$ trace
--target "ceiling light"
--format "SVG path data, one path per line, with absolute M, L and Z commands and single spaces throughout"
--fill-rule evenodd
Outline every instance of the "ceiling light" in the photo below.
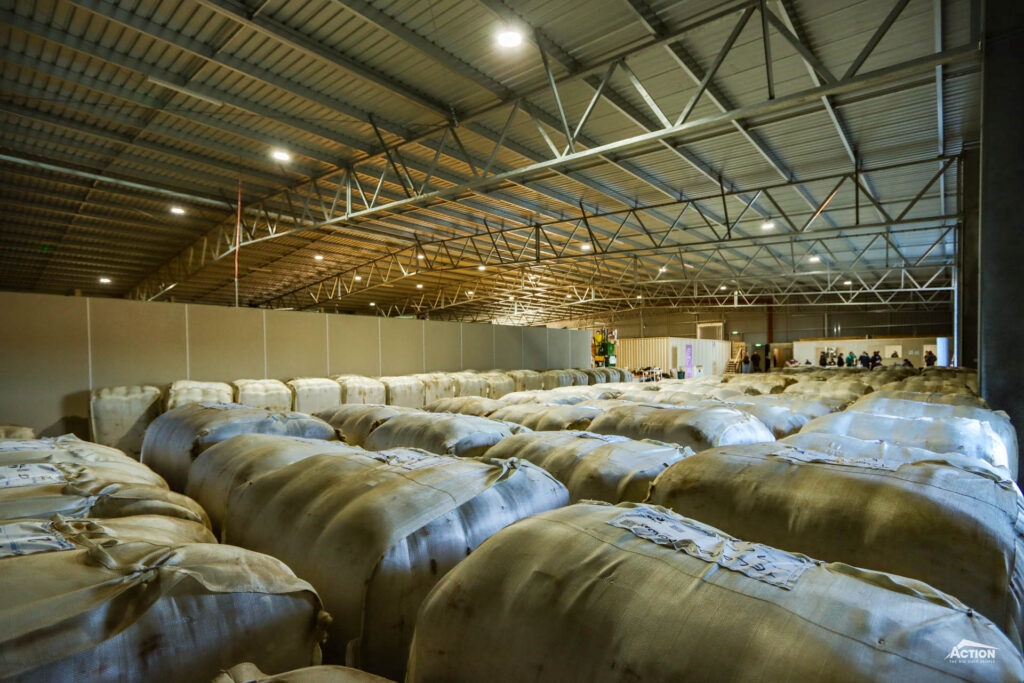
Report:
M 417 284 L 416 287 L 418 289 L 422 289 L 423 287 L 423 285 L 421 284 Z
M 583 243 L 580 248 L 584 251 L 589 251 L 592 247 L 593 246 L 589 243 Z
M 321 254 L 316 254 L 314 257 L 314 259 L 318 261 L 322 261 L 324 258 L 325 257 Z
M 510 296 L 508 297 L 509 301 L 514 301 L 514 296 Z
M 102 277 L 98 279 L 101 284 L 109 284 L 111 283 L 111 279 L 106 277 Z
M 522 44 L 523 36 L 519 31 L 507 28 L 498 31 L 495 37 L 497 43 L 500 47 L 507 48 L 517 47 Z
M 848 286 L 853 284 L 852 281 L 853 280 L 847 280 L 843 282 L 843 284 Z
M 573 297 L 569 294 L 566 294 L 565 297 L 566 299 L 570 299 Z
M 179 206 L 172 206 L 170 210 L 172 214 L 179 215 L 184 215 L 185 213 L 185 209 Z
M 636 295 L 636 299 L 641 299 L 643 298 L 642 295 Z
M 375 302 L 370 302 L 369 305 L 371 307 L 375 307 Z
M 474 291 L 470 290 L 471 291 L 467 291 L 467 295 L 469 296 L 473 296 L 474 295 Z
M 816 256 L 812 256 L 809 258 L 809 262 L 814 263 L 816 263 L 820 262 L 820 257 Z
M 667 267 L 663 267 L 665 266 L 659 268 L 659 272 L 662 273 L 667 272 Z
M 723 285 L 720 288 L 720 290 L 726 290 L 727 288 L 727 286 Z
M 279 149 L 274 149 L 271 153 L 272 158 L 278 161 L 283 162 L 287 162 L 291 160 L 291 155 L 287 152 L 283 150 Z
M 422 254 L 417 254 L 417 258 L 418 260 L 422 260 L 424 259 L 424 255 Z
M 480 265 L 476 268 L 480 271 L 484 271 L 486 270 L 486 266 L 484 265 Z
M 761 230 L 771 230 L 775 228 L 775 223 L 771 220 L 765 220 L 761 225 Z
M 354 278 L 355 281 L 361 281 L 362 279 L 363 278 L 359 275 L 355 275 Z

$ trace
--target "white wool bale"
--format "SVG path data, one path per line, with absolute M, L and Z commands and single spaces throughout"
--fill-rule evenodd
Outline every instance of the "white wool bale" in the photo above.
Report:
M 202 452 L 191 465 L 185 493 L 199 503 L 208 512 L 212 530 L 219 532 L 226 516 L 226 506 L 232 490 L 259 475 L 318 454 L 331 453 L 350 453 L 358 450 L 341 442 L 262 434 L 242 434 L 213 445 Z
M 515 435 L 495 445 L 488 453 L 488 457 L 503 458 L 517 458 L 529 461 L 543 468 L 567 487 L 571 502 L 590 499 L 615 503 L 627 501 L 640 502 L 646 498 L 651 482 L 670 465 L 694 453 L 691 449 L 649 440 L 638 441 L 615 436 L 601 435 L 583 431 L 559 431 L 555 432 L 534 432 Z
M 292 407 L 295 411 L 313 415 L 326 410 L 335 409 L 341 405 L 341 386 L 337 381 L 327 378 L 295 378 L 287 382 L 294 396 L 294 402 Z
M 918 581 L 839 564 L 822 564 L 805 556 L 739 540 L 718 530 L 659 507 L 626 503 L 616 506 L 582 503 L 532 516 L 501 531 L 439 581 L 419 613 L 408 665 L 407 682 L 547 681 L 797 681 L 832 680 L 853 681 L 1022 680 L 1024 661 L 1012 642 L 993 624 L 954 599 Z M 992 658 L 966 665 L 948 657 L 963 639 L 995 648 Z
M 487 378 L 482 375 L 471 372 L 458 372 L 449 374 L 454 386 L 455 393 L 455 397 L 489 397 Z
M 395 416 L 379 425 L 370 432 L 363 445 L 369 450 L 379 451 L 403 447 L 417 448 L 434 453 L 462 457 L 481 457 L 492 446 L 508 436 L 528 430 L 522 426 L 474 416 L 424 412 L 418 411 Z
M 533 430 L 547 431 L 570 430 L 584 430 L 588 428 L 592 420 L 604 410 L 588 406 L 566 405 L 553 405 L 521 404 L 502 407 L 494 411 L 487 416 L 491 419 L 516 423 Z
M 958 598 L 999 625 L 1019 645 L 1024 619 L 1024 564 L 1017 561 L 1024 553 L 1024 498 L 1015 484 L 990 465 L 962 456 L 927 453 L 917 462 L 888 462 L 874 458 L 841 457 L 780 442 L 710 449 L 666 469 L 654 483 L 648 502 L 668 507 L 685 516 L 695 518 L 744 539 L 801 552 L 826 561 L 841 562 L 917 579 Z
M 508 370 L 504 373 L 513 379 L 515 386 L 515 391 L 519 391 L 540 390 L 544 388 L 541 373 L 534 370 L 521 369 L 515 370 Z
M 440 413 L 454 413 L 484 417 L 505 405 L 502 401 L 474 396 L 459 396 L 459 397 L 440 399 L 425 406 L 425 411 Z
M 0 439 L 35 439 L 35 431 L 30 427 L 20 425 L 0 424 Z
M 386 386 L 381 380 L 357 375 L 339 375 L 334 378 L 341 387 L 341 404 L 383 404 L 387 402 L 387 393 Z
M 785 444 L 810 451 L 819 452 L 841 460 L 875 460 L 896 465 L 923 461 L 935 458 L 945 458 L 956 454 L 943 454 L 922 448 L 903 446 L 880 439 L 876 440 L 867 440 L 848 436 L 829 433 L 801 432 L 787 436 L 779 441 Z
M 0 465 L 7 465 L 27 463 L 59 463 L 82 464 L 105 462 L 113 462 L 148 470 L 135 459 L 131 458 L 118 449 L 82 440 L 72 434 L 55 437 L 47 437 L 36 439 L 0 439 Z
M 311 585 L 298 579 L 282 562 L 268 556 L 214 543 L 157 544 L 106 539 L 101 546 L 86 532 L 65 537 L 67 549 L 3 559 L 4 600 L 0 608 L 0 652 L 0 678 L 24 681 L 81 681 L 119 683 L 123 681 L 208 681 L 238 660 L 250 660 L 269 670 L 284 670 L 315 664 L 319 658 L 318 645 L 327 618 Z
M 54 519 L 21 519 L 0 521 L 0 538 L 4 539 L 0 547 L 0 559 L 39 553 L 57 552 L 74 548 L 76 537 L 84 536 L 92 543 L 101 547 L 116 542 L 142 542 L 160 545 L 177 545 L 187 543 L 217 543 L 216 539 L 208 527 L 193 521 L 159 515 L 137 515 L 111 519 L 91 518 L 67 519 L 55 514 Z
M 529 391 L 517 391 L 509 393 L 501 397 L 501 403 L 507 405 L 534 404 L 540 404 L 550 397 L 550 393 L 540 390 L 531 390 Z M 572 401 L 567 398 L 564 403 L 567 404 Z
M 574 368 L 570 369 L 566 369 L 565 372 L 569 373 L 573 380 L 573 386 L 585 386 L 589 385 L 589 379 L 587 374 L 579 369 Z
M 235 390 L 234 402 L 241 405 L 269 410 L 292 410 L 293 395 L 290 387 L 279 380 L 269 379 L 239 379 L 232 383 Z
M 98 443 L 115 447 L 138 459 L 146 428 L 160 413 L 161 405 L 161 390 L 154 386 L 122 386 L 97 389 L 90 394 L 90 424 L 92 438 Z
M 494 399 L 498 399 L 516 390 L 516 384 L 514 379 L 505 373 L 497 371 L 481 373 L 481 377 L 485 380 L 487 387 L 486 397 Z
M 171 384 L 167 393 L 165 411 L 169 411 L 181 406 L 189 404 L 208 402 L 231 403 L 234 398 L 234 390 L 232 386 L 222 382 L 202 382 L 187 380 L 178 380 Z
M 628 405 L 610 409 L 595 418 L 590 425 L 590 430 L 596 433 L 617 435 L 635 439 L 649 439 L 691 447 L 696 451 L 718 446 L 774 441 L 774 436 L 766 426 L 750 414 L 726 406 L 688 409 L 663 408 L 640 405 Z
M 422 373 L 410 376 L 422 381 L 424 388 L 423 406 L 439 399 L 446 398 L 450 398 L 456 396 L 454 380 L 447 373 Z
M 542 389 L 547 390 L 563 387 L 573 386 L 574 382 L 573 375 L 565 370 L 547 370 L 540 373 L 542 385 Z
M 215 678 L 212 683 L 394 683 L 387 679 L 353 668 L 335 665 L 313 666 L 273 675 L 266 674 L 253 664 L 246 662 L 232 667 Z
M 386 388 L 386 404 L 403 407 L 422 409 L 426 402 L 426 388 L 422 380 L 412 376 L 394 376 L 392 377 L 380 377 L 379 380 Z
M 333 427 L 338 438 L 347 445 L 362 447 L 372 431 L 385 422 L 399 415 L 421 412 L 417 409 L 398 406 L 352 404 L 354 405 L 344 405 L 333 413 L 326 421 Z
M 201 403 L 186 405 L 165 413 L 156 419 L 147 430 L 142 450 L 142 462 L 163 476 L 173 490 L 184 491 L 188 480 L 188 471 L 194 459 L 210 446 L 239 434 L 254 433 L 272 434 L 330 440 L 336 438 L 332 427 L 321 419 L 295 412 L 273 411 L 227 403 Z
M 198 504 L 183 495 L 169 491 L 160 477 L 137 462 L 126 458 L 127 462 L 108 461 L 85 463 L 51 462 L 12 462 L 13 458 L 5 458 L 5 464 L 0 467 L 0 520 L 30 518 L 47 519 L 57 515 L 70 518 L 98 517 L 103 518 L 137 515 L 161 515 L 184 519 L 208 525 L 207 515 Z
M 925 417 L 941 419 L 951 417 L 979 420 L 989 425 L 1006 447 L 1007 457 L 1010 462 L 1017 462 L 1018 448 L 1016 431 L 1006 413 L 968 405 L 939 404 L 896 398 L 879 397 L 869 394 L 851 405 L 847 410 L 865 413 L 908 418 Z
M 1017 472 L 1016 457 L 1011 461 L 1005 444 L 988 423 L 973 419 L 954 417 L 933 418 L 929 417 L 897 417 L 864 413 L 847 410 L 817 418 L 809 422 L 802 428 L 801 432 L 816 432 L 851 436 L 866 440 L 884 440 L 899 445 L 925 449 L 938 453 L 955 453 L 980 459 L 1007 470 L 1015 480 Z
M 524 517 L 565 504 L 568 496 L 563 486 L 540 468 L 526 462 L 449 458 L 411 449 L 357 455 L 315 456 L 260 476 L 235 490 L 229 503 L 225 541 L 277 556 L 316 587 L 333 617 L 325 647 L 325 662 L 351 665 L 401 681 L 419 606 L 436 581 L 496 531 Z

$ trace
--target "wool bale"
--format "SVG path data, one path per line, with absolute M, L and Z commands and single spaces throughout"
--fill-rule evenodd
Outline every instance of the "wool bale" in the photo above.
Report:
M 424 393 L 423 404 L 415 407 L 422 407 L 439 399 L 446 398 L 451 398 L 456 395 L 455 382 L 449 374 L 437 372 L 438 373 L 424 373 L 412 375 L 414 378 L 418 379 L 423 383 L 424 389 Z
M 804 681 L 935 680 L 1016 681 L 1024 678 L 1024 659 L 994 624 L 954 599 L 919 581 L 839 564 L 824 564 L 805 556 L 741 540 L 661 507 L 626 503 L 616 506 L 582 503 L 532 516 L 499 532 L 439 581 L 420 611 L 409 658 L 407 682 L 546 681 Z M 964 640 L 995 649 L 991 657 L 965 664 L 950 656 Z
M 505 373 L 498 371 L 490 371 L 492 372 L 481 373 L 481 377 L 485 380 L 487 387 L 486 397 L 494 399 L 498 399 L 516 390 L 516 384 L 514 379 Z
M 397 376 L 393 377 L 380 377 L 379 380 L 384 384 L 386 391 L 386 404 L 403 407 L 422 409 L 425 404 L 426 388 L 422 380 L 412 376 Z
M 475 416 L 421 412 L 411 412 L 393 417 L 375 428 L 366 439 L 363 447 L 376 451 L 404 447 L 419 448 L 433 453 L 463 457 L 478 457 L 483 455 L 490 447 L 513 434 L 529 430 L 519 425 Z
M 602 409 L 592 407 L 572 405 L 550 405 L 522 404 L 502 407 L 488 415 L 491 419 L 515 423 L 535 431 L 582 430 L 586 430 L 594 418 L 603 412 Z
M 3 558 L 0 582 L 4 595 L 0 610 L 0 678 L 27 682 L 80 681 L 119 683 L 123 681 L 208 681 L 236 661 L 250 661 L 270 671 L 286 670 L 318 663 L 318 644 L 327 619 L 310 584 L 300 580 L 279 560 L 242 549 L 210 543 L 165 544 L 107 539 L 97 543 L 88 530 L 64 537 L 67 549 Z
M 728 407 L 695 408 L 691 409 L 661 408 L 641 405 L 631 405 L 612 408 L 591 421 L 590 432 L 623 436 L 634 439 L 649 439 L 686 446 L 698 451 L 717 446 L 774 441 L 774 437 L 766 426 L 750 414 Z
M 358 455 L 314 456 L 256 478 L 234 490 L 229 505 L 224 540 L 279 557 L 317 588 L 334 618 L 325 647 L 325 662 L 352 666 L 402 681 L 410 641 L 421 601 L 440 578 L 490 536 L 514 521 L 567 503 L 566 488 L 541 469 L 527 462 L 451 458 L 407 449 Z
M 540 373 L 534 370 L 522 369 L 505 371 L 505 374 L 513 379 L 515 387 L 514 391 L 524 391 L 539 390 L 543 389 L 543 379 Z
M 930 392 L 917 392 L 901 390 L 879 390 L 870 395 L 871 397 L 880 398 L 899 399 L 943 405 L 959 405 L 980 408 L 990 408 L 984 398 L 968 394 L 946 394 Z
M 82 464 L 102 462 L 114 462 L 137 468 L 142 467 L 137 459 L 131 458 L 118 449 L 82 440 L 72 434 L 55 437 L 47 437 L 36 439 L 0 439 L 0 465 L 8 465 L 28 463 L 61 463 Z
M 589 385 L 589 378 L 586 373 L 579 369 L 568 369 L 566 370 L 572 377 L 574 386 L 585 386 Z
M 373 430 L 388 420 L 399 415 L 421 412 L 417 409 L 398 406 L 353 404 L 355 405 L 345 405 L 335 411 L 327 421 L 334 429 L 339 439 L 346 444 L 353 446 L 362 447 Z
M 1024 564 L 1015 559 L 1024 553 L 1024 498 L 1015 484 L 990 465 L 963 456 L 928 453 L 918 462 L 894 462 L 871 458 L 841 457 L 780 442 L 710 449 L 669 467 L 655 481 L 648 502 L 668 507 L 685 516 L 695 518 L 740 538 L 797 551 L 830 562 L 840 562 L 917 579 L 953 595 L 995 622 L 1019 647 L 1024 618 Z
M 340 385 L 341 404 L 387 404 L 387 388 L 381 380 L 357 375 L 339 375 L 332 378 Z
M 540 373 L 542 384 L 542 389 L 546 390 L 569 386 L 573 386 L 574 382 L 572 374 L 565 370 L 547 370 Z
M 272 675 L 264 673 L 255 665 L 247 662 L 232 667 L 214 678 L 212 683 L 393 683 L 389 680 L 354 668 L 334 665 L 313 666 Z
M 279 380 L 271 379 L 240 379 L 233 382 L 234 390 L 234 402 L 240 405 L 261 409 L 287 411 L 292 409 L 293 397 L 291 388 Z
M 884 440 L 899 445 L 925 449 L 939 453 L 956 453 L 980 459 L 1007 470 L 1014 479 L 1017 473 L 1017 459 L 1009 460 L 1006 445 L 988 423 L 973 419 L 954 417 L 933 418 L 929 417 L 897 417 L 856 412 L 850 410 L 823 416 L 810 421 L 802 428 L 800 432 L 816 432 L 851 436 L 866 440 Z
M 216 402 L 223 403 L 231 403 L 234 398 L 234 390 L 231 385 L 221 382 L 202 382 L 187 380 L 179 380 L 172 383 L 167 391 L 165 412 L 187 404 Z
M 307 414 L 314 414 L 339 407 L 341 403 L 341 386 L 337 381 L 327 378 L 294 378 L 287 382 L 293 396 L 293 404 L 290 409 Z
M 0 521 L 0 559 L 31 554 L 61 551 L 74 548 L 76 537 L 80 536 L 101 547 L 116 542 L 143 542 L 161 545 L 177 545 L 187 543 L 217 543 L 216 539 L 208 528 L 202 524 L 188 520 L 160 515 L 139 515 L 108 519 L 96 518 L 69 519 L 55 514 L 52 519 L 21 519 Z
M 484 417 L 505 405 L 503 401 L 475 396 L 460 396 L 452 398 L 440 399 L 429 404 L 424 409 L 429 412 L 448 413 L 454 413 Z
M 199 503 L 207 511 L 213 532 L 219 532 L 226 516 L 226 506 L 231 493 L 234 488 L 255 477 L 314 455 L 328 453 L 351 453 L 359 450 L 340 442 L 263 434 L 242 434 L 213 445 L 202 452 L 191 465 L 185 493 Z
M 489 393 L 488 388 L 488 383 L 485 377 L 479 374 L 471 372 L 458 372 L 456 373 L 451 373 L 450 377 L 453 383 L 455 392 L 455 397 L 488 397 Z
M 90 425 L 92 439 L 98 443 L 118 448 L 138 460 L 146 428 L 161 413 L 161 390 L 154 386 L 122 386 L 97 389 L 92 392 L 90 398 Z
M 173 490 L 184 491 L 187 484 L 189 468 L 196 457 L 209 446 L 239 434 L 252 433 L 272 434 L 332 440 L 336 438 L 332 427 L 321 419 L 299 413 L 267 410 L 226 403 L 200 403 L 185 405 L 163 414 L 154 421 L 147 430 L 142 449 L 142 462 L 163 476 Z
M 35 439 L 35 431 L 30 427 L 20 425 L 0 424 L 0 439 Z
M 560 431 L 556 432 L 536 432 L 514 435 L 494 446 L 488 453 L 488 457 L 505 458 L 514 457 L 531 462 L 543 468 L 567 487 L 571 502 L 588 499 L 600 500 L 612 503 L 627 501 L 639 502 L 645 499 L 651 482 L 668 466 L 694 453 L 691 449 L 649 440 L 638 441 L 621 437 L 595 434 L 583 431 Z

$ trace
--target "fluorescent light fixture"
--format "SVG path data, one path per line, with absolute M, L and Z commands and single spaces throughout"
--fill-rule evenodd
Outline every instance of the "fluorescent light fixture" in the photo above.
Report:
M 726 290 L 727 288 L 727 286 L 723 285 L 720 288 L 720 290 Z
M 470 290 L 471 291 L 467 291 L 467 295 L 469 296 L 473 296 L 474 295 L 474 291 Z
M 476 268 L 480 271 L 484 271 L 486 270 L 486 266 L 484 265 L 480 265 Z
M 821 261 L 820 257 L 816 256 L 812 256 L 807 260 L 812 263 L 817 263 Z
M 425 258 L 423 254 L 421 253 L 417 254 L 417 260 L 422 260 Z
M 730 334 L 734 335 L 738 335 L 740 331 L 734 330 L 730 332 L 732 333 Z
M 667 267 L 662 266 L 662 267 L 659 268 L 659 272 L 662 273 L 668 272 L 667 271 Z
M 847 280 L 843 282 L 843 284 L 848 286 L 853 284 L 852 281 L 853 280 Z
M 592 246 L 588 241 L 587 243 L 583 243 L 580 248 L 584 251 L 589 251 L 592 247 Z
M 422 289 L 423 287 L 423 285 L 421 284 L 416 284 L 416 288 L 418 289 Z
M 508 28 L 505 28 L 498 31 L 495 36 L 495 40 L 500 47 L 507 48 L 517 47 L 522 44 L 523 38 L 522 34 L 516 30 Z
M 642 295 L 636 295 L 636 299 L 641 299 L 643 298 Z
M 218 106 L 224 106 L 223 102 L 212 97 L 206 96 L 196 92 L 186 87 L 182 86 L 150 76 L 146 80 L 151 83 L 158 85 L 162 87 L 194 98 Z
M 771 220 L 765 220 L 761 225 L 761 230 L 771 230 L 775 228 L 775 223 Z
M 172 214 L 179 215 L 183 215 L 186 213 L 184 208 L 183 208 L 179 206 L 172 206 L 170 210 Z
M 101 284 L 109 284 L 111 283 L 111 279 L 106 277 L 102 277 L 98 279 Z
M 370 302 L 369 305 L 371 307 L 375 307 L 375 302 Z
M 355 275 L 354 278 L 355 282 L 356 280 L 357 282 L 362 280 L 362 277 L 359 275 Z
M 273 149 L 271 153 L 272 158 L 278 161 L 283 162 L 289 162 L 291 159 L 291 155 L 287 151 L 280 149 Z
M 318 261 L 322 261 L 324 258 L 325 257 L 321 254 L 316 254 L 314 257 L 314 259 Z

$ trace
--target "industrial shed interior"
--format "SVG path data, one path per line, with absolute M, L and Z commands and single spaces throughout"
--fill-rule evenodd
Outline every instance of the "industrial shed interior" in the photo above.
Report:
M 1024 4 L 1007 0 L 0 0 L 0 121 L 0 681 L 464 681 L 1024 681 L 1024 498 L 1018 486 L 1022 367 L 1020 193 L 1024 185 Z

